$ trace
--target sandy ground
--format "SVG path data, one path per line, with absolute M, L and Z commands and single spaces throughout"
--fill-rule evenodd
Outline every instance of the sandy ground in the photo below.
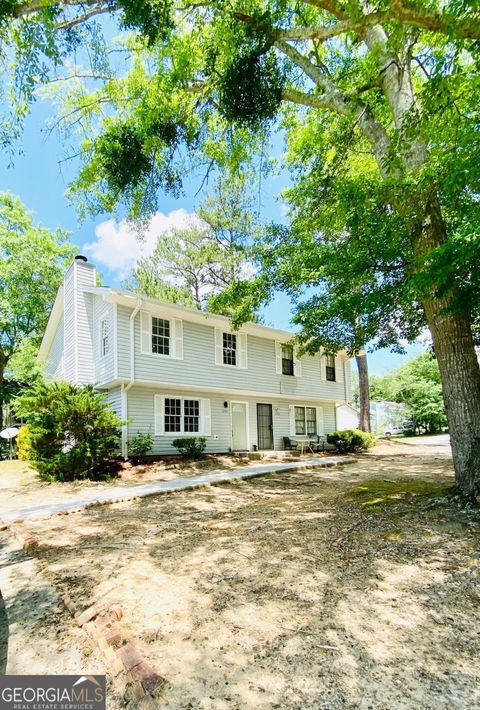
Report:
M 445 453 L 426 452 L 389 441 L 380 449 L 345 468 L 295 472 L 102 507 L 18 526 L 40 536 L 44 548 L 34 552 L 39 575 L 31 584 L 32 590 L 47 582 L 57 595 L 68 592 L 80 604 L 120 602 L 125 609 L 124 625 L 131 639 L 168 681 L 155 701 L 158 708 L 181 709 L 366 709 L 471 708 L 480 706 L 480 585 L 480 522 L 477 514 L 460 512 L 445 494 L 452 481 L 451 461 Z M 91 648 L 89 641 L 64 619 L 58 643 L 73 643 L 84 658 Z M 39 674 L 48 670 L 56 652 L 54 643 L 47 658 L 41 647 L 28 669 Z M 33 650 L 39 642 L 41 625 L 49 634 L 58 617 L 43 615 L 36 635 L 28 637 Z M 112 688 L 108 706 L 124 707 L 124 698 Z
M 178 458 L 146 464 L 132 465 L 128 462 L 124 463 L 117 476 L 105 481 L 79 481 L 59 483 L 50 483 L 43 480 L 37 474 L 25 461 L 0 461 L 0 513 L 54 502 L 71 501 L 116 486 L 139 484 L 157 481 L 167 481 L 215 470 L 240 468 L 257 462 L 227 455 L 208 456 L 197 462 L 185 462 Z M 271 460 L 278 463 L 278 458 L 263 458 L 261 463 L 267 463 Z M 287 455 L 287 459 L 292 457 Z

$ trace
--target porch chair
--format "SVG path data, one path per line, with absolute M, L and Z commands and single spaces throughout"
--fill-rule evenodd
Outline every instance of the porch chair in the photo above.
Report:
M 311 448 L 316 452 L 325 452 L 326 439 L 325 437 L 317 434 L 311 436 Z
M 288 437 L 284 436 L 283 438 L 284 450 L 296 450 L 297 448 L 297 442 L 296 442 Z

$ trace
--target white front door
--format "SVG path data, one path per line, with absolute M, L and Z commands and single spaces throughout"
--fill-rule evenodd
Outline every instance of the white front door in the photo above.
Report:
M 231 402 L 232 435 L 232 447 L 233 451 L 244 451 L 249 450 L 247 428 L 247 403 L 243 402 Z

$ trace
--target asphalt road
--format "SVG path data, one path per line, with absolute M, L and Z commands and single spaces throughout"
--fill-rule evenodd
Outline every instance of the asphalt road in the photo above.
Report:
M 410 437 L 398 440 L 411 445 L 424 446 L 450 446 L 450 438 L 449 434 L 438 434 L 436 435 L 426 436 Z

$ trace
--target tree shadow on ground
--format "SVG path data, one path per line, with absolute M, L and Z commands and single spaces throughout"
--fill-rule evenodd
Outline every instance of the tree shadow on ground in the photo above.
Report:
M 444 462 L 411 462 L 408 472 L 402 462 L 370 462 L 342 470 L 293 472 L 84 511 L 71 516 L 53 518 L 41 526 L 45 548 L 37 553 L 42 569 L 57 589 L 70 592 L 80 603 L 122 601 L 135 643 L 169 681 L 158 706 L 169 708 L 249 708 L 466 707 L 480 700 L 475 679 L 478 650 L 478 517 L 455 509 L 444 494 L 452 478 Z

